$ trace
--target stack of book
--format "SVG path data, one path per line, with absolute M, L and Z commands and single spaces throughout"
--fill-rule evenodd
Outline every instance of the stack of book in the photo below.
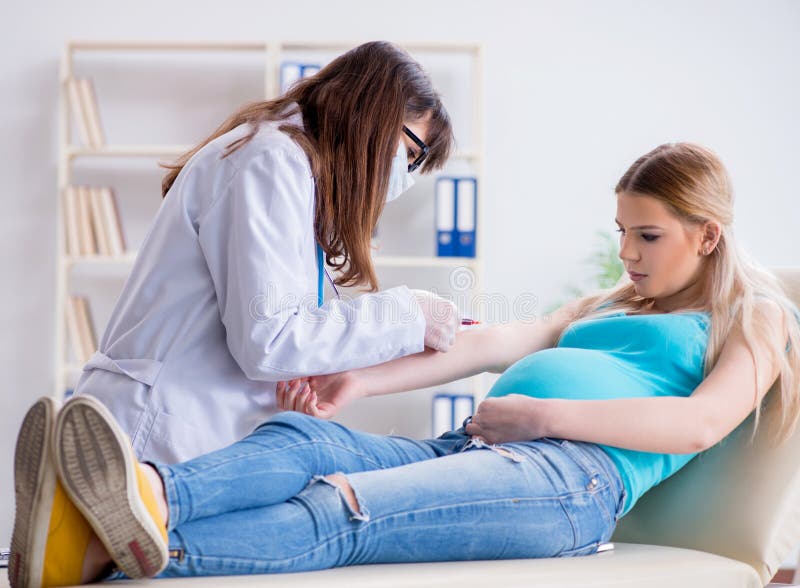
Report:
M 105 136 L 100 121 L 99 111 L 92 81 L 85 78 L 73 78 L 66 81 L 67 91 L 72 118 L 76 120 L 82 143 L 90 147 L 100 147 L 105 145 Z
M 66 247 L 67 254 L 71 256 L 85 256 L 98 255 L 114 257 L 124 255 L 126 248 L 119 212 L 113 192 L 109 187 L 87 186 L 69 186 L 64 191 L 63 200 L 65 225 Z
M 477 187 L 477 179 L 473 177 L 440 177 L 436 183 L 435 203 L 436 207 L 437 255 L 441 257 L 467 257 L 474 258 L 476 254 Z
M 67 301 L 66 308 L 67 328 L 76 360 L 81 363 L 86 363 L 97 348 L 96 340 L 92 321 L 88 305 L 88 298 L 80 296 L 69 296 Z
M 434 395 L 432 403 L 432 432 L 434 437 L 438 437 L 444 433 L 450 431 L 455 430 L 461 427 L 466 418 L 473 415 L 474 411 L 474 399 L 473 395 L 441 393 Z

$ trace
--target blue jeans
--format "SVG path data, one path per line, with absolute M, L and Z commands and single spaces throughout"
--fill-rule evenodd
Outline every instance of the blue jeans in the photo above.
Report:
M 609 540 L 624 505 L 624 489 L 615 465 L 598 445 L 549 438 L 491 446 L 470 439 L 462 428 L 435 439 L 421 441 L 357 432 L 335 423 L 292 412 L 275 415 L 246 438 L 226 448 L 178 465 L 155 464 L 164 481 L 169 509 L 170 562 L 161 577 L 299 572 L 354 564 L 574 556 L 594 553 L 599 544 Z M 343 472 L 356 495 L 358 508 L 353 510 L 340 490 L 323 476 Z

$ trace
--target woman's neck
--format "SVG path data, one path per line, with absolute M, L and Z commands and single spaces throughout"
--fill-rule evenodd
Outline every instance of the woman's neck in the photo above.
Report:
M 707 295 L 706 280 L 703 273 L 698 278 L 691 282 L 680 290 L 666 297 L 653 299 L 649 306 L 649 311 L 656 313 L 668 313 L 693 310 L 707 310 L 710 306 Z

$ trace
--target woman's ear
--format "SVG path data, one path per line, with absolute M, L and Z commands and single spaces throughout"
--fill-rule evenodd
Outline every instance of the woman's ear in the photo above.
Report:
M 700 249 L 700 255 L 708 255 L 713 252 L 717 245 L 721 236 L 721 232 L 722 228 L 719 222 L 715 221 L 707 221 L 702 228 L 702 239 Z

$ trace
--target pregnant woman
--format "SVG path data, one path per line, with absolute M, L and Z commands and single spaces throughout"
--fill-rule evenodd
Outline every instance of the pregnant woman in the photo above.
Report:
M 571 303 L 535 324 L 511 324 L 460 333 L 448 354 L 429 351 L 368 368 L 280 384 L 279 404 L 300 411 L 277 414 L 241 441 L 213 453 L 176 465 L 137 462 L 125 435 L 104 406 L 91 397 L 76 397 L 57 414 L 52 401 L 37 402 L 23 425 L 17 447 L 42 447 L 19 453 L 16 478 L 41 480 L 26 494 L 18 483 L 17 506 L 35 513 L 14 533 L 19 539 L 11 561 L 12 586 L 21 573 L 45 569 L 44 585 L 117 577 L 219 575 L 301 571 L 364 563 L 572 556 L 590 554 L 611 537 L 617 520 L 647 491 L 732 432 L 772 389 L 760 426 L 769 426 L 776 439 L 785 439 L 798 420 L 799 328 L 794 308 L 770 274 L 743 259 L 732 237 L 732 196 L 726 172 L 713 153 L 690 143 L 658 146 L 632 165 L 616 186 L 621 258 L 631 279 L 613 289 Z M 504 372 L 466 427 L 427 441 L 363 434 L 323 419 L 354 399 L 433 385 L 484 371 Z M 51 498 L 56 472 L 69 498 Z

